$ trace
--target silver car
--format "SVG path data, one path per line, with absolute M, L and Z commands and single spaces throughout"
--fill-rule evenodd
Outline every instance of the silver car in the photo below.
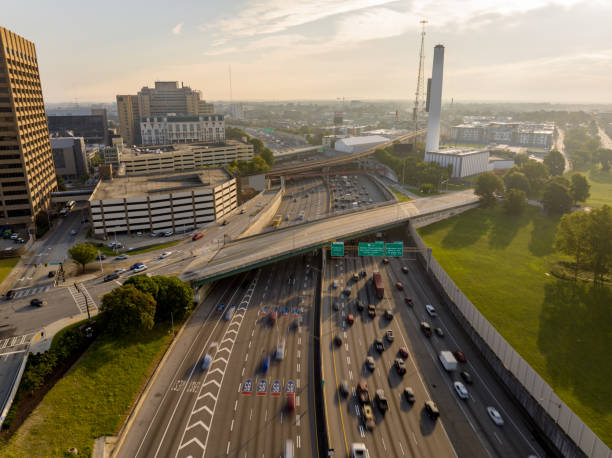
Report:
M 503 426 L 504 422 L 503 419 L 498 411 L 493 407 L 489 406 L 488 408 L 487 406 L 487 411 L 492 421 L 498 426 Z
M 454 383 L 455 392 L 456 391 L 458 396 L 462 399 L 464 399 L 464 400 L 469 398 L 469 394 L 468 391 L 462 382 L 456 381 Z

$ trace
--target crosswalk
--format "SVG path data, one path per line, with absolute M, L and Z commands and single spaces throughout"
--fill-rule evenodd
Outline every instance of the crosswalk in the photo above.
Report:
M 9 337 L 4 339 L 0 338 L 0 355 L 8 351 L 12 348 L 21 345 L 29 343 L 32 339 L 36 333 L 30 333 L 25 335 Z
M 54 287 L 50 284 L 36 287 L 30 287 L 22 289 L 16 290 L 13 298 L 16 299 L 26 297 L 37 294 L 41 294 Z
M 97 305 L 89 293 L 82 284 L 79 284 L 79 288 L 80 292 L 74 286 L 70 286 L 68 289 L 72 297 L 75 302 L 81 313 L 87 313 L 87 306 L 89 306 L 90 312 L 97 309 Z

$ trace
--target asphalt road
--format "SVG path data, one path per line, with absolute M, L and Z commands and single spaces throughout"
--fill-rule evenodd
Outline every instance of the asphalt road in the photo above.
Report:
M 342 213 L 352 209 L 352 202 L 358 202 L 357 210 L 365 206 L 383 202 L 387 200 L 379 187 L 369 178 L 365 175 L 348 176 L 346 181 L 339 176 L 330 178 L 330 186 L 332 190 L 332 211 Z M 346 200 L 347 194 L 350 194 L 351 198 Z
M 317 280 L 316 272 L 306 273 L 305 264 L 294 259 L 221 281 L 190 322 L 153 385 L 117 456 L 135 457 L 180 456 L 279 456 L 287 439 L 293 440 L 297 456 L 313 456 L 314 432 L 309 380 L 311 355 L 311 309 L 314 299 L 314 287 Z M 209 370 L 202 370 L 200 365 L 206 351 L 213 357 Z M 274 352 L 284 339 L 285 345 L 284 359 L 274 359 Z M 229 322 L 223 316 L 231 304 L 238 306 Z M 278 306 L 279 321 L 272 326 L 268 316 Z M 287 411 L 287 402 L 293 394 L 295 401 L 295 412 Z M 264 374 L 261 364 L 266 356 L 270 357 L 269 369 Z M 296 330 L 291 327 L 296 318 L 302 323 Z M 211 310 L 204 318 L 202 310 Z M 291 274 L 296 281 L 289 281 Z

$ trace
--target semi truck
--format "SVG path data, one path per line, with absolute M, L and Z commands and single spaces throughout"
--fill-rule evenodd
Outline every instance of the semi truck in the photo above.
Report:
M 457 361 L 451 351 L 440 351 L 439 358 L 443 366 L 447 372 L 451 372 L 457 369 Z
M 383 285 L 382 278 L 379 272 L 374 272 L 373 274 L 372 281 L 373 285 L 376 295 L 379 299 L 383 299 L 384 295 L 384 289 Z

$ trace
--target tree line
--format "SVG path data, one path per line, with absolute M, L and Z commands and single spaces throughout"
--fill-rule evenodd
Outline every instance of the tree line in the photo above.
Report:
M 273 153 L 269 148 L 265 147 L 263 141 L 255 137 L 251 137 L 241 129 L 236 127 L 226 127 L 225 135 L 226 139 L 242 140 L 244 139 L 254 147 L 254 157 L 249 161 L 239 161 L 235 160 L 230 163 L 227 168 L 232 173 L 246 174 L 264 172 L 268 171 L 274 163 L 274 157 Z

